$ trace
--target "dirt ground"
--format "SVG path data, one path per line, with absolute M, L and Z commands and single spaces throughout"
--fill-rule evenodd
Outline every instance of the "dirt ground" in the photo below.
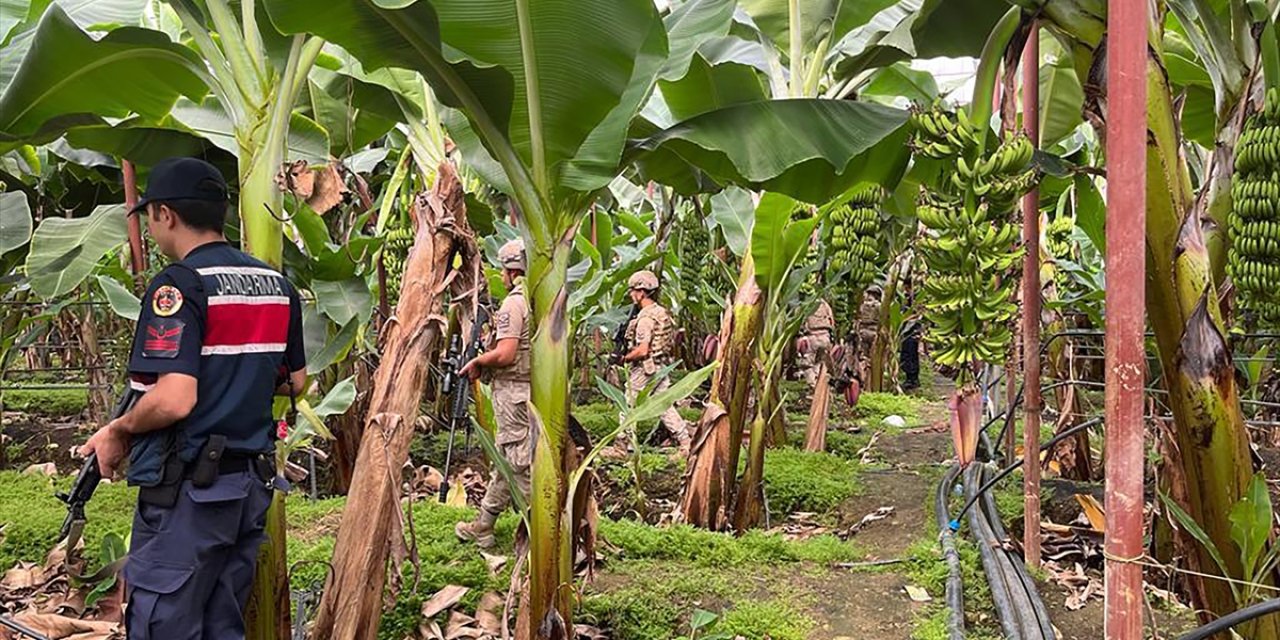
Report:
M 5 412 L 0 437 L 0 469 L 22 470 L 30 465 L 53 462 L 61 472 L 69 472 L 77 468 L 79 463 L 72 455 L 74 448 L 89 438 L 89 425 L 77 417 L 51 418 L 15 412 Z

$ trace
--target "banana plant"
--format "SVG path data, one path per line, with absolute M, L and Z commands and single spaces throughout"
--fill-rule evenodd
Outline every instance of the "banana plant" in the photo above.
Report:
M 732 521 L 734 529 L 740 533 L 759 524 L 763 518 L 763 478 L 764 452 L 769 441 L 780 444 L 785 435 L 777 433 L 776 425 L 781 425 L 783 401 L 780 389 L 783 355 L 819 301 L 815 297 L 801 298 L 800 289 L 821 263 L 809 258 L 814 231 L 830 209 L 816 216 L 811 207 L 780 194 L 765 193 L 756 209 L 750 248 L 756 283 L 764 295 L 763 321 L 757 347 L 756 411 L 752 420 L 746 469 L 737 489 Z M 736 466 L 729 473 L 736 474 Z
M 339 0 L 319 6 L 299 0 L 267 0 L 273 22 L 288 33 L 313 33 L 339 45 L 371 70 L 394 66 L 421 72 L 445 105 L 454 110 L 446 120 L 464 159 L 488 181 L 512 197 L 529 256 L 528 289 L 532 304 L 533 418 L 540 427 L 533 465 L 533 493 L 530 509 L 530 595 L 526 616 L 537 637 L 561 637 L 572 627 L 571 514 L 566 507 L 573 456 L 568 455 L 567 419 L 569 383 L 568 269 L 577 228 L 595 194 L 622 171 L 628 131 L 664 68 L 681 68 L 699 34 L 668 27 L 651 2 L 638 0 L 603 3 L 513 0 L 407 2 Z M 873 165 L 865 159 L 898 132 L 906 118 L 900 111 L 847 102 L 803 101 L 748 103 L 709 113 L 656 133 L 632 148 L 625 162 L 644 157 L 674 173 L 692 161 L 720 184 L 735 182 L 820 197 L 833 186 L 842 187 Z M 321 612 L 362 606 L 361 600 L 378 600 L 377 589 L 326 593 Z M 740 137 L 741 130 L 774 131 L 780 122 L 790 122 L 791 143 L 766 154 L 754 153 L 769 135 Z M 805 160 L 804 180 L 793 170 Z M 317 637 L 326 638 L 332 630 L 321 625 Z M 338 576 L 363 583 L 371 577 Z
M 1267 17 L 1253 18 L 1244 2 L 1233 0 L 1217 11 L 1208 3 L 1177 0 L 1166 5 L 1172 14 L 1154 13 L 1150 32 L 1165 36 L 1151 39 L 1147 69 L 1148 101 L 1147 252 L 1149 269 L 1147 303 L 1174 419 L 1173 444 L 1181 453 L 1178 461 L 1182 486 L 1176 491 L 1182 510 L 1201 528 L 1214 548 L 1225 549 L 1232 545 L 1230 511 L 1248 492 L 1252 467 L 1224 320 L 1218 297 L 1226 251 L 1221 237 L 1215 241 L 1202 221 L 1209 218 L 1222 230 L 1232 206 L 1231 183 L 1233 168 L 1231 154 L 1244 122 L 1239 112 L 1257 74 L 1259 45 L 1252 32 L 1255 21 L 1266 27 Z M 1106 3 L 1089 0 L 1048 0 L 1040 9 L 1046 25 L 1072 48 L 1078 77 L 1087 77 L 1104 34 Z M 1194 190 L 1185 152 L 1189 126 L 1197 122 L 1179 114 L 1174 96 L 1180 85 L 1188 93 L 1197 86 L 1213 98 L 1214 112 L 1199 117 L 1210 124 L 1207 139 L 1217 144 L 1199 191 Z M 1192 590 L 1193 600 L 1206 619 L 1227 614 L 1240 606 L 1228 585 L 1216 580 L 1200 580 Z M 1228 555 L 1220 567 L 1206 545 L 1193 540 L 1185 527 L 1181 531 L 1192 569 L 1243 580 L 1245 571 L 1238 558 Z M 1255 626 L 1253 638 L 1267 640 L 1280 639 L 1280 620 L 1271 615 Z M 1087 119 L 1100 124 L 1105 122 L 1095 101 L 1085 101 Z

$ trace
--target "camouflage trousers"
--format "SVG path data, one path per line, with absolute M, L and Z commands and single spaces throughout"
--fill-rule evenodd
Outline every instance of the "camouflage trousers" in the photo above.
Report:
M 810 387 L 816 385 L 820 370 L 819 363 L 824 361 L 832 346 L 829 333 L 824 331 L 810 333 L 803 336 L 807 344 L 807 349 L 805 353 L 799 353 L 797 359 L 797 366 L 803 378 Z
M 673 406 L 663 413 L 660 418 L 661 423 L 666 430 L 680 442 L 688 441 L 691 436 L 688 425 Z M 653 376 L 645 372 L 642 365 L 637 364 L 631 367 L 627 384 L 627 401 L 633 404 L 639 393 L 651 383 Z M 649 393 L 652 395 L 671 387 L 670 378 L 665 378 Z
M 492 387 L 492 395 L 497 424 L 495 443 L 499 451 L 512 468 L 519 490 L 527 497 L 530 491 L 530 471 L 537 434 L 532 433 L 527 404 L 530 398 L 530 386 L 528 382 L 505 380 L 494 380 Z M 481 501 L 482 508 L 494 516 L 499 514 L 511 504 L 511 489 L 505 477 L 495 463 L 491 472 L 485 495 Z

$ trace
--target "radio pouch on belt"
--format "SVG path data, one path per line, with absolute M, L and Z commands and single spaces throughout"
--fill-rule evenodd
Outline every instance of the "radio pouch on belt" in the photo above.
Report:
M 210 435 L 205 445 L 202 449 L 195 463 L 191 476 L 192 485 L 197 488 L 205 488 L 211 486 L 217 479 L 219 472 L 219 467 L 226 445 L 226 435 Z

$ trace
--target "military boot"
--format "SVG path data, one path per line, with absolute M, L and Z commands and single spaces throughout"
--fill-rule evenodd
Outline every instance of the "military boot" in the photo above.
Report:
M 475 521 L 471 522 L 459 522 L 455 527 L 455 536 L 464 541 L 474 541 L 480 548 L 489 549 L 495 545 L 494 526 L 497 516 L 482 507 Z

